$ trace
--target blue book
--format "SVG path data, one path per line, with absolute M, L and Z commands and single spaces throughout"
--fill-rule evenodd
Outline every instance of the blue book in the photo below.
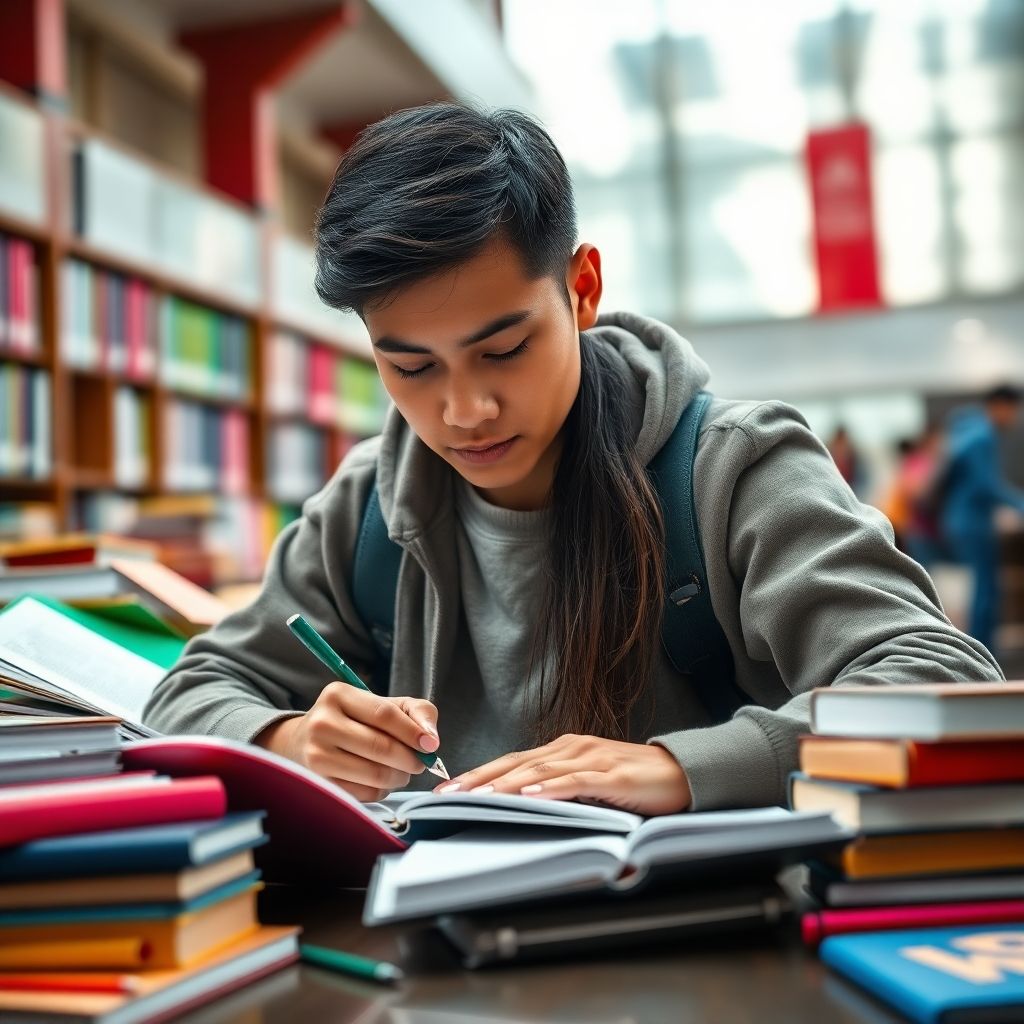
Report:
M 264 811 L 228 814 L 223 819 L 178 823 L 62 836 L 38 840 L 0 850 L 0 882 L 167 872 L 203 865 L 265 843 L 268 839 L 263 830 Z
M 989 1024 L 1024 1021 L 1024 921 L 1014 924 L 920 929 L 833 936 L 825 939 L 820 948 L 822 961 L 920 1024 Z
M 3 929 L 9 927 L 121 921 L 170 919 L 200 911 L 251 889 L 259 882 L 260 872 L 256 870 L 204 893 L 191 899 L 173 902 L 37 908 L 20 910 L 0 911 L 0 936 Z

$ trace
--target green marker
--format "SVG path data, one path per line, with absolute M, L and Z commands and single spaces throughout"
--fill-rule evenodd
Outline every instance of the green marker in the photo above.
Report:
M 337 950 L 305 944 L 299 944 L 300 956 L 303 962 L 348 974 L 361 978 L 389 984 L 393 984 L 404 980 L 404 972 L 394 964 L 376 960 Z
M 358 676 L 330 646 L 327 642 L 300 614 L 296 613 L 287 619 L 287 625 L 303 644 L 333 673 L 342 681 L 358 688 L 369 692 L 369 689 Z M 414 750 L 414 754 L 427 768 L 433 774 L 445 780 L 451 779 L 438 754 Z

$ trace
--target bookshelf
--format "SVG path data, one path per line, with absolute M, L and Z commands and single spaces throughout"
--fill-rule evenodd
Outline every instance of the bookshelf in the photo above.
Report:
M 175 566 L 205 584 L 258 577 L 271 539 L 325 481 L 353 441 L 379 431 L 387 405 L 361 323 L 325 309 L 314 294 L 311 246 L 284 234 L 273 219 L 168 170 L 12 87 L 0 83 L 0 135 L 16 144 L 0 147 L 0 532 L 23 534 L 49 520 L 54 530 L 94 529 L 152 534 L 181 549 Z M 218 553 L 212 568 L 186 542 L 197 532 Z

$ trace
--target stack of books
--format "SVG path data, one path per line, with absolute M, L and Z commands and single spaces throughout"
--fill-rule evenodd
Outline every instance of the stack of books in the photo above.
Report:
M 839 688 L 814 691 L 811 701 L 812 735 L 801 738 L 800 771 L 791 780 L 791 806 L 798 811 L 827 811 L 858 835 L 838 853 L 810 862 L 809 890 L 820 906 L 803 918 L 804 939 L 812 946 L 838 933 L 1005 922 L 1024 922 L 1024 682 Z
M 70 534 L 56 537 L 0 545 L 0 606 L 25 595 L 48 596 L 116 621 L 152 626 L 154 618 L 175 635 L 189 637 L 210 627 L 226 614 L 227 608 L 210 593 L 158 561 L 159 546 L 136 539 L 109 535 Z
M 224 783 L 213 775 L 171 779 L 151 769 L 120 771 L 117 718 L 63 719 L 0 717 L 0 1019 L 158 1021 L 205 1002 L 297 959 L 296 929 L 259 926 L 255 901 L 262 884 L 252 851 L 266 840 L 260 810 L 228 814 Z

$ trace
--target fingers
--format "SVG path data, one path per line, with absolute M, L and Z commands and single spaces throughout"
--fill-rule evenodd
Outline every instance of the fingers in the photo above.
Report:
M 370 760 L 348 751 L 333 748 L 317 747 L 310 754 L 307 760 L 307 766 L 317 773 L 347 786 L 353 784 L 375 790 L 388 792 L 406 787 L 410 780 L 410 774 L 381 763 Z
M 436 750 L 439 745 L 436 730 L 432 736 L 424 727 L 403 709 L 402 701 L 409 698 L 390 699 L 340 683 L 335 690 L 332 683 L 330 697 L 345 716 L 389 737 L 407 747 L 428 752 Z
M 527 784 L 522 790 L 523 795 L 534 796 L 560 800 L 571 800 L 590 799 L 616 805 L 624 795 L 616 789 L 608 772 L 577 770 L 546 779 L 542 782 Z
M 482 787 L 490 785 L 493 789 L 493 783 L 518 768 L 520 764 L 528 759 L 538 759 L 546 748 L 540 748 L 536 750 L 512 752 L 484 765 L 463 774 L 435 788 L 436 792 L 486 792 Z
M 428 700 L 402 696 L 394 699 L 401 709 L 414 721 L 419 724 L 425 733 L 434 740 L 437 741 L 433 747 L 421 747 L 421 749 L 435 750 L 439 744 L 437 727 L 438 713 L 437 707 Z

